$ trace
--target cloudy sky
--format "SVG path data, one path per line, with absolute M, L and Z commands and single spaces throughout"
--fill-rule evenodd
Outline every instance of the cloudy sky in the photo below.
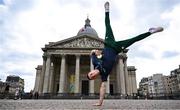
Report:
M 106 0 L 0 0 L 0 78 L 3 82 L 8 75 L 17 75 L 24 79 L 25 79 L 25 91 L 28 92 L 34 88 L 36 69 L 37 65 L 42 64 L 42 52 L 41 48 L 50 42 L 56 42 L 76 35 L 80 28 L 84 26 L 87 15 L 91 21 L 91 25 L 97 32 L 100 38 L 104 38 L 105 29 L 104 22 L 104 4 Z M 141 41 L 136 43 L 129 47 L 127 66 L 135 66 L 137 69 L 137 84 L 142 77 L 146 77 L 156 73 L 161 73 L 165 75 L 169 75 L 171 70 L 178 68 L 180 64 L 180 50 L 179 46 L 180 38 L 180 1 L 178 0 L 109 0 L 111 6 L 110 11 L 111 24 L 116 40 L 121 40 L 133 37 L 147 31 L 151 27 L 155 27 L 160 26 L 164 27 L 164 32 L 155 34 Z

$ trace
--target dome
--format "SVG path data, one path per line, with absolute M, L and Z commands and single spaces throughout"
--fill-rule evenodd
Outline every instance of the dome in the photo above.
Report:
M 96 30 L 92 28 L 90 24 L 90 20 L 88 18 L 85 20 L 85 24 L 84 27 L 80 29 L 77 35 L 77 36 L 84 35 L 90 35 L 88 36 L 98 37 L 98 35 L 96 31 L 94 31 Z

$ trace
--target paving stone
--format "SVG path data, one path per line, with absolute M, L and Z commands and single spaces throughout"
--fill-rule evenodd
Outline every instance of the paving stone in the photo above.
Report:
M 131 109 L 136 110 L 160 110 L 158 109 L 165 110 L 176 110 L 174 109 L 180 110 L 180 100 L 105 100 L 102 106 L 100 107 L 91 105 L 97 102 L 98 100 L 75 100 L 47 100 L 49 99 L 43 100 L 10 100 L 4 99 L 6 100 L 0 100 L 0 110 L 119 110 L 119 109 L 123 110 L 127 110 Z

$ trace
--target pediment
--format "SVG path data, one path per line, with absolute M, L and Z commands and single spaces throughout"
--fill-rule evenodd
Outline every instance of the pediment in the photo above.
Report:
M 51 48 L 103 48 L 104 46 L 104 41 L 103 39 L 87 36 L 80 36 L 78 37 L 76 36 L 74 37 L 60 41 L 52 43 L 51 42 L 48 46 L 47 44 L 46 47 Z

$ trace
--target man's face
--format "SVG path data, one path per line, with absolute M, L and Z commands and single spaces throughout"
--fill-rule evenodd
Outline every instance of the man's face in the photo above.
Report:
M 96 50 L 95 53 L 97 56 L 100 55 L 101 55 L 101 51 L 100 50 Z
M 97 70 L 93 70 L 88 73 L 88 77 L 92 80 L 96 79 L 99 74 L 99 70 L 95 69 Z

